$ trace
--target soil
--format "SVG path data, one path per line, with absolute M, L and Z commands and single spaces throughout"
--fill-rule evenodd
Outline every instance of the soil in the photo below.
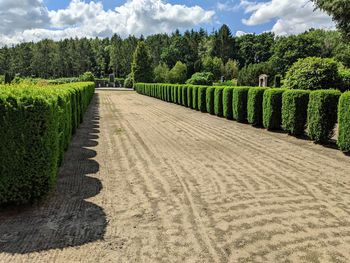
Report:
M 308 140 L 295 138 L 283 133 L 275 133 L 230 121 L 127 91 L 101 91 L 97 92 L 81 126 L 74 137 L 61 168 L 56 189 L 45 201 L 29 207 L 7 209 L 0 212 L 0 262 L 221 262 L 350 262 L 350 159 L 331 145 L 327 147 L 315 144 Z

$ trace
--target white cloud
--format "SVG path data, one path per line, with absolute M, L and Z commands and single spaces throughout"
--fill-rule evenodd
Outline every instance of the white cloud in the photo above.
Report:
M 4 34 L 6 35 L 23 30 L 35 28 L 44 26 L 48 24 L 50 20 L 48 15 L 48 11 L 44 4 L 42 0 L 0 0 L 0 34 Z
M 239 9 L 240 7 L 240 5 L 235 3 L 235 1 L 233 0 L 228 0 L 224 2 L 218 1 L 216 7 L 218 11 L 222 12 L 235 11 Z
M 251 16 L 247 19 L 243 19 L 242 22 L 247 25 L 252 26 L 263 24 L 272 21 L 276 21 L 271 31 L 279 35 L 286 35 L 300 33 L 311 28 L 317 28 L 334 29 L 335 25 L 330 16 L 319 10 L 315 10 L 314 4 L 308 0 L 273 0 L 261 3 L 252 2 L 245 0 L 241 0 L 241 5 L 244 9 L 246 14 L 247 12 Z
M 249 34 L 250 33 L 247 33 L 243 31 L 237 31 L 236 34 L 237 38 L 238 37 Z
M 15 17 L 14 18 L 8 17 L 12 27 L 16 29 L 10 32 L 5 30 L 0 27 L 0 44 L 5 44 L 16 43 L 26 41 L 38 41 L 45 38 L 57 40 L 72 37 L 104 37 L 111 36 L 114 32 L 124 37 L 131 34 L 136 35 L 148 35 L 156 33 L 171 32 L 178 28 L 191 28 L 199 24 L 207 23 L 211 23 L 215 13 L 214 11 L 206 10 L 198 6 L 189 7 L 184 5 L 174 5 L 167 3 L 163 0 L 128 0 L 122 5 L 112 10 L 104 10 L 102 2 L 87 2 L 80 0 L 72 0 L 66 9 L 48 11 L 41 0 L 24 0 L 33 4 L 29 6 L 41 11 L 36 13 L 43 15 L 39 19 L 35 19 L 36 22 L 29 26 L 16 26 L 19 18 Z M 14 6 L 20 7 L 23 0 L 12 0 Z M 5 10 L 4 1 L 0 0 L 0 10 Z M 32 8 L 25 7 L 22 12 L 28 12 Z M 2 13 L 6 14 L 6 11 L 0 11 L 0 18 Z M 11 2 L 7 0 L 5 2 Z

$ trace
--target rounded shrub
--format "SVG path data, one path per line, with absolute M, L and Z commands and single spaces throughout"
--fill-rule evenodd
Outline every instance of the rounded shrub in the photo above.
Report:
M 182 105 L 182 92 L 183 86 L 181 85 L 176 86 L 178 87 L 178 99 L 177 103 L 180 105 Z
M 214 98 L 215 88 L 213 87 L 208 87 L 206 90 L 206 111 L 210 114 L 214 115 L 215 114 L 214 109 Z
M 198 110 L 199 110 L 198 105 L 198 90 L 199 86 L 193 86 L 192 91 L 192 105 L 193 109 Z
M 187 86 L 183 86 L 182 89 L 182 105 L 186 107 L 188 106 L 187 101 L 187 92 L 188 88 Z
M 339 102 L 338 113 L 339 134 L 338 139 L 338 145 L 340 149 L 344 152 L 350 152 L 350 99 L 350 91 L 342 94 L 342 95 Z
M 206 95 L 207 87 L 203 86 L 200 86 L 198 89 L 198 107 L 201 112 L 207 112 L 206 101 Z
M 233 119 L 232 100 L 233 100 L 232 94 L 233 96 L 233 87 L 225 87 L 223 91 L 223 116 L 228 119 L 231 120 Z
M 224 88 L 222 87 L 215 87 L 214 96 L 214 111 L 215 115 L 219 117 L 223 117 L 223 92 Z
M 261 126 L 263 122 L 263 99 L 264 93 L 266 90 L 266 88 L 258 87 L 254 88 L 250 88 L 248 92 L 247 111 L 247 117 L 248 123 L 252 124 L 254 126 Z
M 284 87 L 291 89 L 313 90 L 324 89 L 328 89 L 338 87 L 339 79 L 340 81 L 338 70 L 338 63 L 333 59 L 328 58 L 308 57 L 309 58 L 300 59 L 291 66 L 286 75 L 284 83 Z
M 308 108 L 308 134 L 310 138 L 316 142 L 325 142 L 329 140 L 334 134 L 334 128 L 337 121 L 337 111 L 339 99 L 341 92 L 336 90 L 319 90 L 310 93 L 310 98 Z
M 193 93 L 192 89 L 193 91 L 193 86 L 191 85 L 188 86 L 188 91 L 187 96 L 188 106 L 189 108 L 193 108 L 193 102 L 192 95 L 193 97 Z
M 239 122 L 246 122 L 247 118 L 247 102 L 249 87 L 236 87 L 238 88 L 234 88 L 233 93 L 232 106 L 233 114 L 233 118 Z
M 276 88 L 272 89 L 267 89 L 264 94 L 263 103 L 263 125 L 266 129 L 271 130 L 276 130 L 281 129 L 282 121 L 282 96 L 286 89 Z
M 192 79 L 187 80 L 186 84 L 197 85 L 207 85 L 209 86 L 213 84 L 214 79 L 214 75 L 210 72 L 198 72 L 194 74 L 193 74 L 191 78 Z
M 282 94 L 282 126 L 285 131 L 292 135 L 303 135 L 306 127 L 307 119 L 307 112 L 310 92 L 302 90 L 288 90 Z

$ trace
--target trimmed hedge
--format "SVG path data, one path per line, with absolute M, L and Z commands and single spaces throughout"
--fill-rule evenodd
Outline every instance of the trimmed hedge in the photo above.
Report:
M 339 102 L 338 113 L 339 132 L 338 141 L 338 145 L 343 152 L 350 152 L 350 91 L 342 94 L 342 95 Z
M 247 118 L 247 102 L 249 87 L 238 87 L 233 90 L 232 110 L 233 108 L 233 118 L 239 122 L 246 122 Z
M 257 87 L 255 88 L 250 88 L 248 92 L 247 107 L 247 117 L 248 123 L 252 124 L 254 126 L 261 126 L 263 123 L 263 99 L 264 93 L 266 90 L 266 88 Z
M 188 87 L 187 86 L 183 86 L 182 89 L 182 105 L 186 107 L 188 107 L 187 98 L 187 91 Z
M 213 115 L 215 114 L 214 109 L 214 98 L 215 88 L 213 87 L 208 87 L 206 91 L 206 109 L 208 113 Z
M 199 110 L 198 103 L 198 86 L 193 86 L 192 89 L 192 108 L 196 110 Z
M 336 90 L 318 90 L 310 93 L 310 98 L 308 108 L 308 134 L 311 139 L 319 143 L 328 141 L 334 134 L 334 129 L 337 122 L 337 111 L 339 99 L 341 95 L 341 92 Z
M 264 94 L 263 103 L 263 125 L 266 129 L 271 130 L 276 130 L 281 129 L 282 123 L 282 96 L 286 89 L 276 88 L 272 89 L 267 89 Z
M 183 85 L 155 84 L 135 83 L 135 89 L 138 93 L 156 97 L 212 114 L 243 122 L 249 121 L 252 125 L 262 125 L 269 130 L 282 128 L 290 134 L 295 135 L 302 135 L 305 131 L 306 125 L 308 125 L 308 133 L 311 138 L 317 142 L 323 142 L 329 139 L 332 134 L 333 128 L 336 121 L 336 112 L 337 104 L 340 92 L 333 90 L 322 90 L 316 91 L 310 94 L 310 91 L 273 88 L 275 89 L 251 87 L 212 87 Z M 339 129 L 338 144 L 340 149 L 345 152 L 350 151 L 350 92 L 342 94 L 338 108 L 338 115 Z M 77 106 L 77 110 L 73 112 L 72 116 L 67 117 L 72 119 L 72 123 L 78 123 L 82 118 L 84 110 L 80 110 Z M 66 136 L 63 142 L 62 138 L 60 149 L 64 149 L 63 144 L 67 147 L 70 137 Z M 72 103 L 80 106 L 82 98 L 78 95 Z M 68 103 L 63 96 L 61 104 L 67 107 Z M 64 125 L 59 129 L 67 129 Z
M 310 92 L 302 90 L 288 90 L 282 94 L 282 126 L 285 131 L 292 135 L 300 135 L 304 134 L 305 129 L 307 121 L 307 112 Z
M 202 86 L 198 88 L 198 107 L 201 112 L 207 112 L 206 103 L 206 95 L 207 87 L 204 87 Z
M 51 190 L 55 184 L 59 165 L 63 157 L 64 151 L 68 148 L 72 134 L 82 120 L 85 112 L 93 96 L 95 87 L 94 83 L 73 83 L 57 86 L 38 87 L 32 86 L 8 86 L 0 88 L 0 135 L 2 139 L 0 143 L 0 205 L 24 204 L 32 202 L 41 198 Z
M 225 87 L 223 91 L 223 116 L 228 119 L 231 120 L 233 119 L 232 100 L 233 100 L 233 89 L 235 88 L 229 87 Z
M 224 88 L 222 87 L 215 87 L 214 98 L 214 111 L 215 115 L 219 117 L 223 117 L 223 92 Z
M 188 86 L 188 91 L 187 95 L 188 107 L 192 109 L 193 107 L 193 86 Z

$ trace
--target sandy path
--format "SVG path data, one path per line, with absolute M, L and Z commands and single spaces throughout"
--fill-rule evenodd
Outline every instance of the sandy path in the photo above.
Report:
M 270 132 L 205 114 L 130 92 L 98 91 L 94 101 L 66 156 L 59 178 L 57 190 L 47 201 L 34 207 L 14 211 L 0 212 L 0 262 L 350 262 L 350 159 L 338 151 L 281 134 Z

